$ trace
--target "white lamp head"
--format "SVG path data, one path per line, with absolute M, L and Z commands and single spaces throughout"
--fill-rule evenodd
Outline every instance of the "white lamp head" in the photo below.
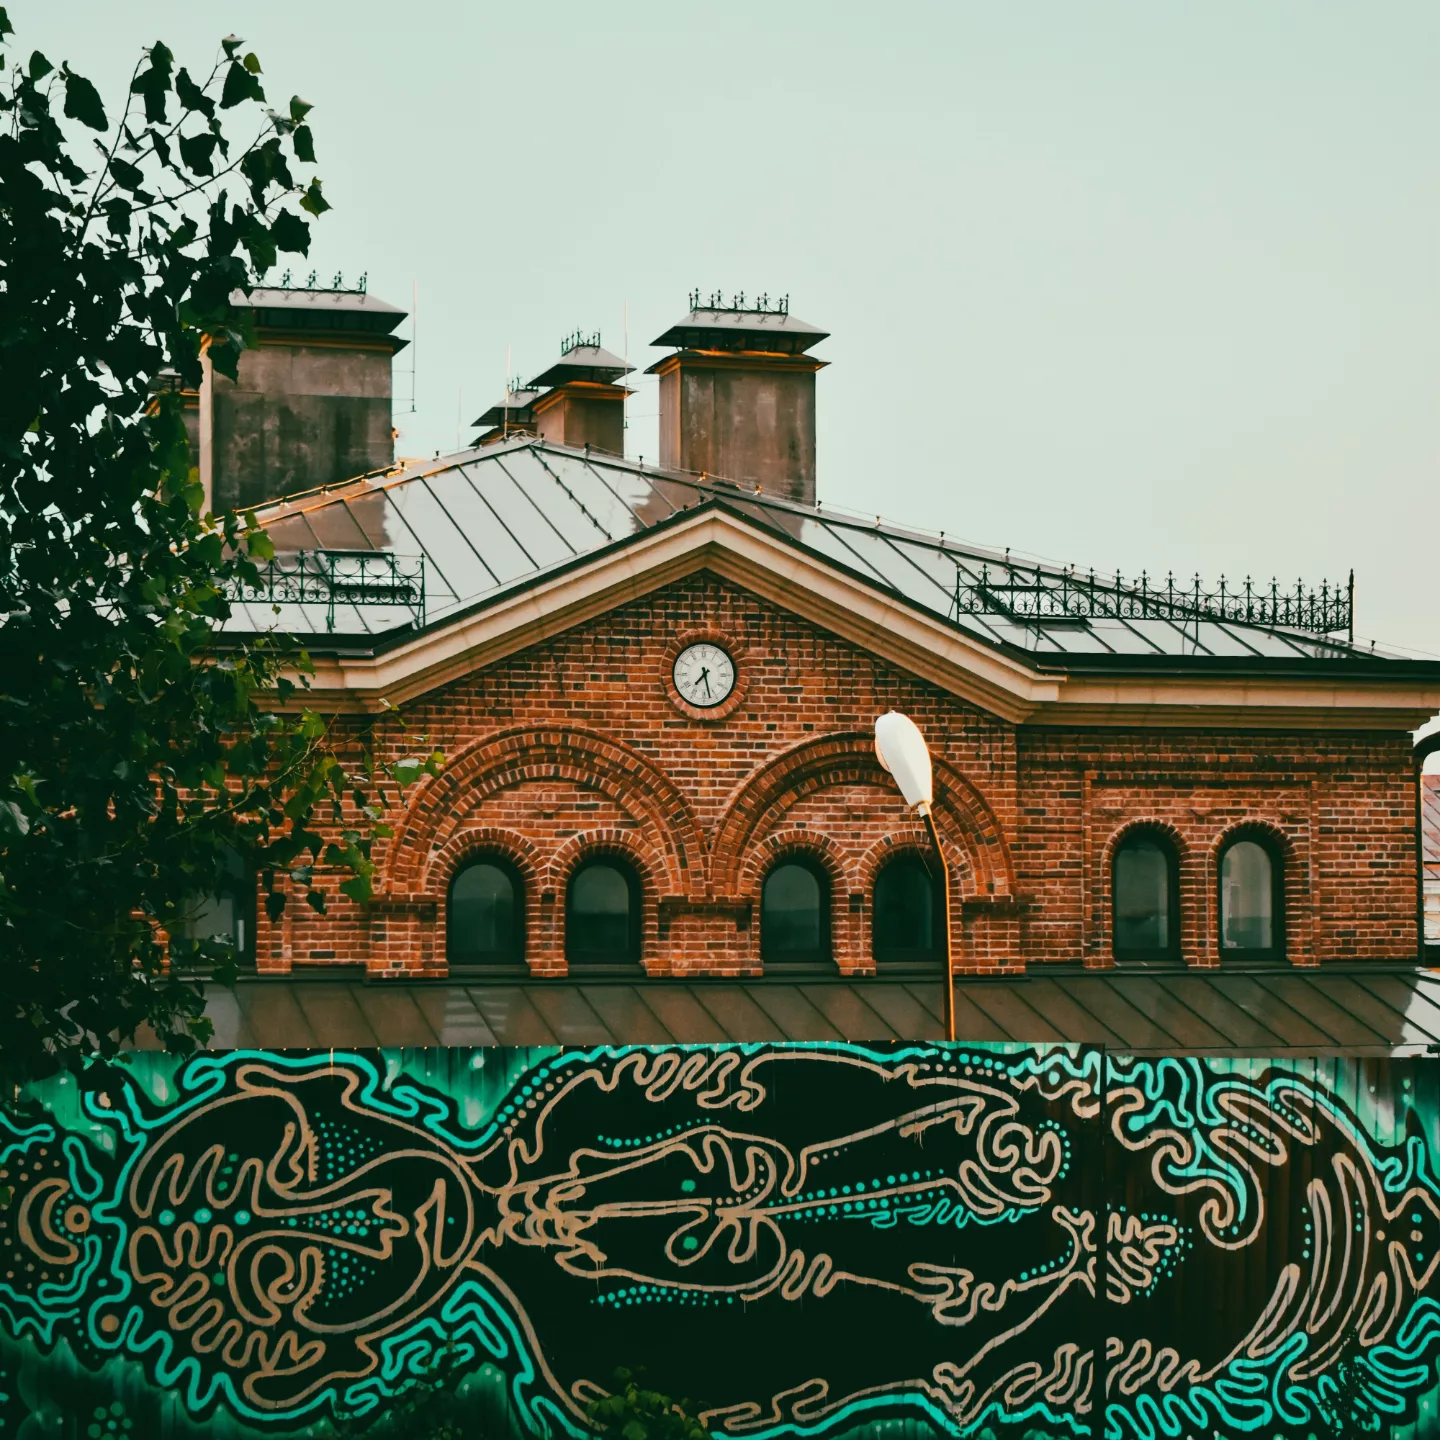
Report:
M 876 752 L 882 766 L 893 776 L 907 805 L 927 812 L 933 801 L 932 759 L 920 730 L 909 717 L 899 712 L 889 711 L 875 721 L 875 740 Z

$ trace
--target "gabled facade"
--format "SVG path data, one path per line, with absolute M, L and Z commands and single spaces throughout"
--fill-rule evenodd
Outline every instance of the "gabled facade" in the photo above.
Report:
M 270 594 L 238 608 L 237 623 L 265 629 L 279 600 L 279 624 L 305 634 L 318 670 L 309 699 L 396 755 L 422 734 L 448 757 L 445 773 L 413 793 L 380 859 L 378 899 L 363 911 L 336 895 L 326 918 L 289 910 L 278 926 L 259 925 L 255 962 L 263 972 L 353 964 L 384 975 L 902 974 L 934 969 L 937 938 L 923 836 L 873 755 L 873 719 L 893 707 L 920 723 L 937 761 L 937 816 L 951 864 L 956 967 L 963 973 L 1010 973 L 1045 964 L 1158 967 L 1414 960 L 1419 949 L 1416 778 L 1410 733 L 1440 707 L 1440 666 L 1378 655 L 1343 638 L 1348 596 L 1186 593 L 1013 563 L 1008 557 L 689 474 L 524 437 L 277 503 L 261 516 L 280 551 Z M 299 573 L 328 576 L 326 598 L 295 583 Z

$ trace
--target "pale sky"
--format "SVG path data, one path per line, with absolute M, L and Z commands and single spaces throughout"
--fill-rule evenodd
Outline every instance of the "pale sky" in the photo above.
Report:
M 19 0 L 8 7 L 23 52 L 36 45 L 117 94 L 141 45 L 162 37 L 193 70 L 208 67 L 219 37 L 233 29 L 261 56 L 270 100 L 311 99 L 321 178 L 334 209 L 317 227 L 312 262 L 324 277 L 368 271 L 371 292 L 407 308 L 419 285 L 417 410 L 397 416 L 405 455 L 456 449 L 456 428 L 498 398 L 507 363 L 525 377 L 549 364 L 566 332 L 597 329 L 642 367 L 659 355 L 646 344 L 683 313 L 690 289 L 790 293 L 792 313 L 834 333 L 816 352 L 834 363 L 819 375 L 819 493 L 823 501 L 1035 556 L 1113 571 L 1342 580 L 1355 568 L 1359 635 L 1440 656 L 1440 506 L 1440 5 L 1433 0 L 992 0 L 859 5 L 833 0 L 520 4 L 288 0 Z M 652 381 L 631 402 L 630 454 L 659 457 Z M 408 410 L 409 351 L 397 361 L 397 393 Z

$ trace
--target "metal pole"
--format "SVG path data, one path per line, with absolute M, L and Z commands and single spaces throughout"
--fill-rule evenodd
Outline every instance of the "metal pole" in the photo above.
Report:
M 948 867 L 946 862 L 940 837 L 928 804 L 922 808 L 923 817 L 936 854 L 939 867 L 941 887 L 941 912 L 944 968 L 943 987 L 944 1022 L 947 1041 L 954 1042 L 956 1038 L 953 968 L 952 958 Z

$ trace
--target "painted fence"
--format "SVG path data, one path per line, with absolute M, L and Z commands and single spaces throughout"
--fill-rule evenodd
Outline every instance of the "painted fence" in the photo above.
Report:
M 1437 1434 L 1440 1079 L 1434 1060 L 1126 1059 L 1081 1046 L 741 1045 L 736 1046 L 217 1054 L 182 1061 L 152 1054 L 40 1086 L 0 1137 L 0 1178 L 16 1195 L 0 1216 L 0 1438 L 323 1436 L 334 1408 L 371 1413 L 447 1344 L 465 1355 L 482 1434 L 583 1435 L 584 1405 L 621 1365 L 645 1365 L 655 1383 L 704 1400 L 715 1433 L 750 1440 L 891 1432 L 1049 1436 L 1092 1435 L 1103 1390 L 1108 1436 L 1335 1435 L 1338 1410 L 1393 1437 Z

